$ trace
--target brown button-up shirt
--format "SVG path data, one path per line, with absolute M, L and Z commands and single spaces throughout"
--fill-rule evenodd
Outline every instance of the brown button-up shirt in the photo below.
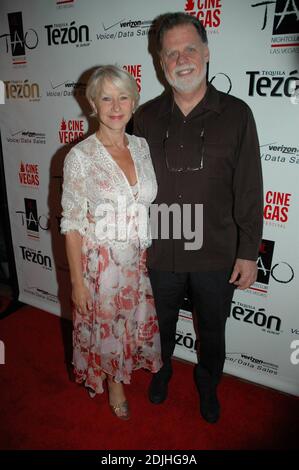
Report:
M 203 99 L 186 117 L 174 102 L 172 93 L 168 92 L 142 106 L 135 115 L 134 131 L 136 135 L 145 137 L 149 145 L 158 183 L 158 192 L 155 204 L 177 204 L 183 210 L 183 204 L 189 204 L 192 209 L 192 222 L 194 230 L 195 204 L 203 204 L 203 243 L 201 248 L 194 250 L 186 249 L 186 242 L 190 242 L 190 235 L 183 233 L 179 239 L 171 229 L 169 239 L 156 238 L 148 252 L 148 266 L 153 269 L 180 272 L 203 271 L 230 268 L 236 258 L 256 260 L 262 232 L 263 210 L 262 177 L 258 138 L 252 112 L 246 103 L 237 98 L 218 91 L 210 83 Z M 171 171 L 181 169 L 184 171 Z

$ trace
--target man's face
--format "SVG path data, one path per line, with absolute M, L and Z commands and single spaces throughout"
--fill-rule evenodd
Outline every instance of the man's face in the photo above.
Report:
M 209 49 L 202 41 L 198 33 L 192 24 L 183 25 L 177 26 L 165 32 L 162 40 L 161 61 L 161 65 L 168 83 L 174 88 L 182 92 L 188 93 L 199 90 L 205 82 L 207 63 L 209 59 Z

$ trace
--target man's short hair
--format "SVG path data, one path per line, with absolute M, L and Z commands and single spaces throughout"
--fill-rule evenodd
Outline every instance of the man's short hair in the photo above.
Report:
M 157 20 L 157 42 L 158 52 L 160 53 L 162 49 L 162 43 L 165 32 L 177 26 L 188 25 L 190 24 L 194 26 L 204 44 L 207 44 L 208 42 L 206 30 L 202 23 L 195 17 L 182 12 L 175 12 L 173 13 L 167 13 L 160 16 Z

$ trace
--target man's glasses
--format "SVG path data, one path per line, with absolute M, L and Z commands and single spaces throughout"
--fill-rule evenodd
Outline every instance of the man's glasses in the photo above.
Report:
M 177 156 L 180 151 L 178 148 L 173 146 L 171 152 L 171 148 L 169 145 L 169 127 L 166 132 L 165 137 L 163 140 L 163 148 L 165 159 L 167 169 L 171 172 L 186 172 L 195 172 L 203 169 L 204 161 L 204 127 L 200 133 L 200 141 L 191 151 L 196 153 L 193 157 L 195 163 L 189 164 L 185 167 L 181 165 L 183 162 L 183 158 L 180 158 L 180 162 L 176 165 L 170 163 L 173 159 L 173 154 Z M 180 156 L 183 157 L 183 154 Z

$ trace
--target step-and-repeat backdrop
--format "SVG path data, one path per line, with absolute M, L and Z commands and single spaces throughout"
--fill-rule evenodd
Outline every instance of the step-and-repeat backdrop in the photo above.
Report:
M 69 316 L 69 276 L 64 249 L 64 240 L 59 231 L 63 158 L 74 143 L 93 130 L 86 101 L 84 97 L 86 78 L 94 66 L 106 63 L 116 63 L 130 72 L 136 78 L 143 103 L 164 90 L 158 79 L 149 44 L 153 33 L 152 22 L 156 16 L 168 11 L 184 11 L 201 19 L 207 28 L 211 55 L 208 78 L 220 90 L 238 96 L 247 102 L 255 115 L 260 141 L 261 158 L 264 175 L 264 230 L 258 263 L 258 280 L 249 290 L 235 292 L 227 327 L 227 354 L 225 372 L 299 396 L 299 312 L 298 301 L 299 243 L 298 210 L 299 188 L 298 181 L 299 159 L 298 125 L 299 121 L 299 61 L 299 0 L 281 0 L 262 2 L 255 0 L 151 0 L 43 0 L 2 0 L 0 20 L 0 79 L 4 82 L 5 104 L 0 105 L 0 123 L 11 227 L 20 291 L 20 300 L 58 315 Z M 186 308 L 181 313 L 177 331 L 176 356 L 196 363 L 196 343 L 191 312 Z

